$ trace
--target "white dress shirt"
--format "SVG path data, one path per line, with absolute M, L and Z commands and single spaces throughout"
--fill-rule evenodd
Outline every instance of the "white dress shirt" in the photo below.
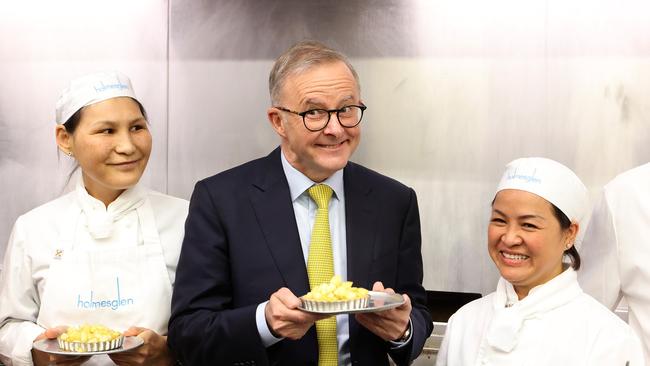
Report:
M 288 182 L 295 216 L 301 242 L 305 264 L 307 263 L 312 228 L 315 220 L 317 205 L 311 198 L 307 190 L 316 183 L 290 165 L 282 152 L 281 157 L 283 169 Z M 340 275 L 342 279 L 347 280 L 346 226 L 345 225 L 345 201 L 343 185 L 343 170 L 339 170 L 321 183 L 329 186 L 333 189 L 333 194 L 329 204 L 329 218 L 334 264 L 334 273 Z M 339 365 L 346 365 L 350 363 L 348 315 L 337 315 L 337 333 L 339 352 Z M 267 326 L 264 313 L 266 302 L 258 305 L 256 315 L 257 325 L 263 344 L 267 347 L 281 340 L 273 336 Z M 305 294 L 294 294 L 299 297 Z
M 333 194 L 329 204 L 329 218 L 334 264 L 334 273 L 341 276 L 343 280 L 347 280 L 347 262 L 346 239 L 345 210 L 345 200 L 343 178 L 343 169 L 339 170 L 322 182 L 314 182 L 295 168 L 288 162 L 283 153 L 281 155 L 282 167 L 288 182 L 293 207 L 302 247 L 305 264 L 307 263 L 312 228 L 315 220 L 317 205 L 311 198 L 307 190 L 315 184 L 325 184 L 333 188 Z M 337 334 L 339 353 L 339 365 L 347 365 L 351 364 L 349 344 L 349 320 L 347 314 L 337 315 Z M 283 339 L 273 336 L 267 325 L 264 310 L 267 302 L 258 305 L 256 312 L 256 324 L 263 344 L 268 347 Z M 404 342 L 388 342 L 393 349 L 400 348 L 410 342 L 412 336 L 412 332 Z M 412 322 L 409 318 L 409 329 L 412 329 Z M 293 294 L 299 297 L 305 294 Z

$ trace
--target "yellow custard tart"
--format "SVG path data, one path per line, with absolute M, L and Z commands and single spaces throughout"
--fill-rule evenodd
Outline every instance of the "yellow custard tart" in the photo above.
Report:
M 335 275 L 329 282 L 321 284 L 305 295 L 301 299 L 305 310 L 326 312 L 355 310 L 367 307 L 369 300 L 369 291 L 363 288 L 352 287 L 352 281 L 342 281 L 341 276 Z
M 97 352 L 106 351 L 119 348 L 122 346 L 124 338 L 121 332 L 113 330 L 102 325 L 82 325 L 77 327 L 69 327 L 66 332 L 60 335 L 57 339 L 60 349 L 71 352 Z

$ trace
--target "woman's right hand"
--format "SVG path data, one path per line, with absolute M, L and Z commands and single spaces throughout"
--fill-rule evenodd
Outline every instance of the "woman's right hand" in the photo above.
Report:
M 88 356 L 75 356 L 57 355 L 48 353 L 32 348 L 32 357 L 34 366 L 61 365 L 66 365 L 73 366 L 80 365 L 87 361 L 90 357 Z M 44 339 L 56 339 L 61 334 L 65 332 L 65 327 L 57 327 L 48 329 L 37 337 L 34 342 Z

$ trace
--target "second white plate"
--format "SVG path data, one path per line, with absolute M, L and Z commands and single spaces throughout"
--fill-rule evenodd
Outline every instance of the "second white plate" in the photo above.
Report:
M 382 311 L 397 307 L 404 303 L 404 298 L 399 294 L 390 294 L 383 292 L 369 291 L 370 298 L 368 304 L 365 308 L 346 310 L 328 311 L 308 310 L 301 306 L 298 308 L 301 310 L 307 312 L 319 314 L 326 314 L 330 315 L 359 313 L 376 312 Z

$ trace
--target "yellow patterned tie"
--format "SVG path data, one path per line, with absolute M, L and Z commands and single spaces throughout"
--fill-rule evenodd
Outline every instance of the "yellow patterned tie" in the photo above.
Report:
M 312 231 L 307 264 L 309 279 L 311 290 L 322 283 L 327 282 L 334 276 L 334 265 L 329 222 L 328 205 L 333 192 L 330 186 L 319 184 L 311 187 L 308 191 L 310 196 L 316 203 L 318 207 Z M 336 366 L 338 363 L 338 350 L 336 328 L 336 317 L 333 316 L 326 319 L 322 320 L 316 322 L 316 326 L 319 349 L 319 366 Z

